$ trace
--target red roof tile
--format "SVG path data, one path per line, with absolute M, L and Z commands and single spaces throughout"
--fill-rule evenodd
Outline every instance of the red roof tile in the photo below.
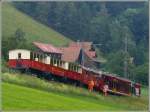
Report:
M 34 45 L 44 52 L 51 53 L 57 53 L 61 54 L 62 52 L 57 48 L 50 44 L 45 44 L 37 42 L 33 42 Z

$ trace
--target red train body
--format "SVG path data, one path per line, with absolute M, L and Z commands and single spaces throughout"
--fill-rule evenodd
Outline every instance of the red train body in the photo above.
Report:
M 93 80 L 95 84 L 94 87 L 97 91 L 103 91 L 103 88 L 105 84 L 108 84 L 109 88 L 108 92 L 113 93 L 127 96 L 131 96 L 133 93 L 133 89 L 137 89 L 139 90 L 139 94 L 135 94 L 139 96 L 140 96 L 140 91 L 141 85 L 137 83 L 134 83 L 133 85 L 132 81 L 125 79 L 110 75 L 102 73 L 102 74 L 89 70 L 83 67 L 82 68 L 82 73 L 77 72 L 75 71 L 67 70 L 63 68 L 49 64 L 46 64 L 42 62 L 36 61 L 32 59 L 9 59 L 8 64 L 9 67 L 12 68 L 17 69 L 15 68 L 28 69 L 34 69 L 43 72 L 45 72 L 53 74 L 57 76 L 64 77 L 77 81 L 78 81 L 86 85 L 88 85 L 89 80 Z

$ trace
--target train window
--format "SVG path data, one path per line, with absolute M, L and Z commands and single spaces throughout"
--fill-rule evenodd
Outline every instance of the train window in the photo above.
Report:
M 69 70 L 71 70 L 71 64 L 69 64 Z
M 71 64 L 70 63 L 71 67 L 70 65 L 70 70 L 73 70 L 73 65 Z
M 72 64 L 70 64 L 70 70 L 72 70 Z
M 21 59 L 21 53 L 18 53 L 18 59 Z
M 60 62 L 61 61 L 57 60 L 57 65 L 60 66 Z
M 62 66 L 62 61 L 60 61 L 60 66 Z
M 36 57 L 36 53 L 34 53 L 34 60 Z
M 75 70 L 75 66 L 73 64 L 72 69 L 74 72 Z
M 70 70 L 72 69 L 71 66 L 72 68 L 72 64 L 70 64 Z
M 42 63 L 43 56 L 44 55 L 40 54 L 40 60 Z
M 72 69 L 74 72 L 74 65 L 72 65 Z
M 55 63 L 55 59 L 53 57 L 53 66 Z
M 38 62 L 39 60 L 39 54 L 37 54 Z
M 52 65 L 54 65 L 54 59 L 52 57 Z
M 33 54 L 31 51 L 30 56 L 31 61 L 32 60 Z
M 52 57 L 50 62 L 52 62 L 49 64 L 53 65 L 53 59 Z
M 74 71 L 76 71 L 76 65 L 74 65 Z
M 56 60 L 56 63 L 59 67 L 59 60 Z
M 41 55 L 39 53 L 39 62 L 41 62 Z
M 76 64 L 75 67 L 75 71 L 78 71 L 77 68 Z
M 76 65 L 74 65 L 74 71 L 76 71 Z
M 53 62 L 54 60 L 54 66 L 56 64 L 56 60 L 54 58 Z
M 77 65 L 76 71 L 78 72 L 78 68 L 79 69 Z
M 49 64 L 51 64 L 51 58 L 49 56 L 50 60 L 49 58 Z
M 111 88 L 113 88 L 113 83 L 111 79 L 109 82 L 110 89 Z
M 63 67 L 64 62 L 62 60 L 61 63 L 61 67 Z
M 71 63 L 71 68 L 70 68 L 72 71 L 72 65 Z

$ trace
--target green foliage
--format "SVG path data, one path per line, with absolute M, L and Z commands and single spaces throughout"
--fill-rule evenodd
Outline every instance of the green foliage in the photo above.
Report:
M 127 74 L 126 78 L 131 79 L 133 81 L 138 82 L 144 85 L 148 85 L 148 65 L 149 67 L 148 63 L 142 64 L 144 65 L 135 66 L 134 61 L 130 61 L 133 60 L 131 56 L 128 55 L 130 54 L 126 55 L 127 59 Z M 107 61 L 105 65 L 105 71 L 109 71 L 109 72 L 118 74 L 119 76 L 124 77 L 124 67 L 125 53 L 121 51 L 118 51 L 118 52 L 110 54 L 108 58 L 108 60 L 109 60 L 111 61 Z
M 124 68 L 123 70 L 124 66 L 124 61 L 125 57 L 124 52 L 120 51 L 118 51 L 118 52 L 110 54 L 108 58 L 108 60 L 109 60 L 111 61 L 107 61 L 106 66 L 105 64 L 106 68 L 106 72 L 107 71 L 114 73 L 117 73 L 118 75 L 123 77 L 124 73 L 123 74 L 124 70 L 123 72 Z
M 142 95 L 139 99 L 139 97 L 133 97 L 135 96 L 129 97 L 113 96 L 109 95 L 108 97 L 104 97 L 104 96 L 98 93 L 94 92 L 90 93 L 86 90 L 82 88 L 75 87 L 68 85 L 51 81 L 47 81 L 31 76 L 23 74 L 15 73 L 3 73 L 2 76 L 2 81 L 3 81 L 2 85 L 3 89 L 2 96 L 3 103 L 2 101 L 2 106 L 4 110 L 34 110 L 147 110 L 148 108 L 148 88 L 142 88 Z
M 135 77 L 137 81 L 146 85 L 148 85 L 149 79 L 148 81 L 149 78 L 149 74 L 148 76 L 149 72 L 148 69 L 149 71 L 148 67 L 149 69 L 149 64 L 148 63 L 144 63 L 146 64 L 141 65 L 134 69 L 134 71 Z
M 9 50 L 22 48 L 26 49 L 30 49 L 31 46 L 29 46 L 25 37 L 25 33 L 21 30 L 23 29 L 21 29 L 20 28 L 16 30 L 13 35 L 12 35 L 8 38 L 3 38 L 2 41 L 2 51 L 4 59 L 8 59 L 8 54 Z
M 2 73 L 7 72 L 9 72 L 9 68 L 7 67 L 7 63 L 6 59 L 2 56 L 1 61 L 1 71 Z

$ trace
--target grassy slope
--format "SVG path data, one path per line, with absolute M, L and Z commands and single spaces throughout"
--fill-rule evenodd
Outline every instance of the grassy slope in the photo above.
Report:
M 3 100 L 2 105 L 4 110 L 56 110 L 106 110 L 147 110 L 148 108 L 148 93 L 147 89 L 143 89 L 142 94 L 143 96 L 139 98 L 135 97 L 125 97 L 111 96 L 105 97 L 100 94 L 93 92 L 95 93 L 90 93 L 86 90 L 85 89 L 77 88 L 72 86 L 54 82 L 47 82 L 38 78 L 25 75 L 21 74 L 13 74 L 6 73 L 2 74 L 2 79 L 4 82 L 2 86 L 3 88 L 2 98 Z M 16 86 L 18 85 L 23 85 L 21 86 Z M 18 84 L 16 85 L 13 84 Z M 25 87 L 22 86 L 27 86 Z
M 24 87 L 15 85 L 13 84 L 3 83 L 2 86 L 4 88 L 2 92 L 6 94 L 3 94 L 3 101 L 4 107 L 2 108 L 6 109 L 8 108 L 12 110 L 13 110 L 17 108 L 17 110 L 21 109 L 26 110 L 63 110 L 96 110 L 102 109 L 101 110 L 111 109 L 111 110 L 116 108 L 114 107 L 110 107 L 106 105 L 99 104 L 99 102 L 95 100 L 95 102 L 93 102 L 89 99 L 84 99 L 84 96 L 82 99 L 75 97 L 69 97 L 66 95 L 60 95 L 59 93 L 55 93 L 51 92 L 50 93 L 43 91 L 38 90 Z M 11 90 L 11 95 L 10 93 Z M 10 103 L 11 102 L 13 103 Z
M 47 27 L 42 24 L 41 24 L 34 20 L 30 17 L 26 15 L 19 11 L 15 8 L 9 3 L 3 2 L 2 7 L 2 28 L 3 26 L 2 33 L 4 38 L 11 36 L 15 32 L 17 28 L 21 28 L 26 34 L 26 38 L 28 41 L 29 42 L 38 41 L 42 42 L 51 43 L 57 45 L 66 45 L 70 40 L 59 33 L 53 30 L 52 29 Z

